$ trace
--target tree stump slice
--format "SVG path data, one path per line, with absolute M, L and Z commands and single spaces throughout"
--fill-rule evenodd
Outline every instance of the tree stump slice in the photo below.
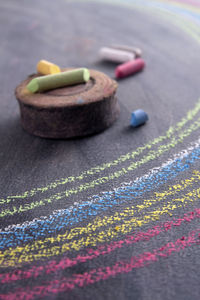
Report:
M 50 90 L 45 92 L 32 94 L 27 90 L 26 86 L 32 79 L 42 75 L 38 74 L 31 75 L 16 88 L 15 93 L 17 99 L 19 103 L 21 116 L 21 122 L 24 129 L 31 134 L 45 138 L 62 139 L 91 135 L 102 131 L 112 125 L 119 115 L 119 105 L 116 97 L 117 83 L 102 72 L 90 70 L 90 79 L 87 83 Z M 70 69 L 64 69 L 62 71 L 72 70 Z

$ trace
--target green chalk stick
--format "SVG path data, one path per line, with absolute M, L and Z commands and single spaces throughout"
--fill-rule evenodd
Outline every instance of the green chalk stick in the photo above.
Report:
M 50 75 L 38 77 L 31 80 L 27 86 L 27 88 L 31 93 L 42 92 L 48 90 L 54 89 L 70 85 L 78 84 L 87 82 L 90 78 L 90 73 L 88 69 L 84 68 L 79 68 L 81 69 L 77 69 L 70 71 L 68 71 Z

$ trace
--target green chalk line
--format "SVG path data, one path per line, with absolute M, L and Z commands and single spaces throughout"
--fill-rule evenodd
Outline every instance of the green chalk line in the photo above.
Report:
M 73 182 L 77 180 L 81 180 L 91 175 L 93 175 L 113 166 L 115 166 L 129 159 L 133 158 L 141 153 L 146 149 L 160 142 L 167 138 L 171 135 L 170 132 L 173 127 L 170 127 L 166 135 L 155 139 L 151 142 L 142 147 L 140 147 L 135 151 L 121 156 L 117 159 L 112 162 L 103 164 L 103 165 L 91 168 L 91 169 L 83 172 L 77 176 L 71 176 L 67 178 L 63 179 L 57 180 L 44 187 L 33 188 L 29 191 L 27 191 L 20 195 L 9 196 L 5 199 L 0 199 L 0 204 L 8 203 L 17 199 L 24 199 L 28 197 L 33 197 L 36 193 L 40 192 L 42 193 L 49 190 L 57 187 L 60 185 L 64 185 L 68 183 Z M 183 20 L 184 23 L 180 22 L 177 22 L 177 18 L 175 19 L 170 16 L 166 17 L 166 10 L 164 15 L 162 11 L 155 13 L 155 8 L 145 7 L 145 10 L 151 11 L 156 14 L 172 21 L 172 23 L 175 23 L 185 31 L 190 34 L 194 39 L 200 43 L 200 39 L 198 35 L 194 34 L 187 26 L 191 24 L 187 21 Z M 94 2 L 115 4 L 121 6 L 126 6 L 130 8 L 136 8 L 140 10 L 144 10 L 144 7 L 140 8 L 138 4 L 123 3 L 122 1 L 100 1 L 98 0 Z M 196 30 L 198 27 L 191 26 Z M 83 0 L 88 2 L 92 1 Z M 76 2 L 82 2 L 81 0 Z M 197 105 L 198 107 L 198 102 Z M 174 129 L 177 130 L 179 129 Z
M 171 137 L 173 133 L 177 132 L 197 115 L 200 110 L 200 98 L 192 110 L 188 111 L 186 117 L 184 118 L 174 126 L 169 127 L 165 135 L 163 135 L 144 145 L 145 146 L 138 147 L 136 151 L 133 151 L 121 156 L 118 158 L 110 162 L 102 164 L 102 165 L 94 167 L 81 173 L 81 174 L 76 176 L 72 176 L 55 181 L 45 186 L 41 187 L 34 188 L 29 191 L 25 191 L 22 195 L 11 195 L 4 199 L 0 199 L 0 205 L 3 204 L 9 203 L 18 199 L 24 199 L 32 197 L 40 192 L 43 193 L 51 189 L 57 188 L 59 186 L 65 185 L 69 183 L 84 179 L 88 177 L 99 173 L 109 168 L 120 165 L 122 163 L 128 160 L 132 160 L 133 159 L 147 149 L 151 149 L 155 145 Z
M 200 117 L 198 120 L 194 122 L 187 128 L 176 137 L 172 137 L 170 142 L 168 144 L 159 146 L 157 150 L 152 150 L 140 160 L 135 162 L 132 162 L 127 168 L 123 168 L 120 170 L 103 177 L 99 178 L 88 183 L 83 184 L 78 187 L 68 190 L 64 192 L 57 193 L 47 198 L 43 199 L 39 201 L 34 201 L 30 203 L 26 203 L 23 205 L 18 206 L 20 207 L 13 206 L 12 209 L 8 209 L 2 210 L 0 214 L 0 219 L 9 215 L 13 215 L 29 211 L 35 208 L 49 204 L 55 201 L 57 201 L 69 196 L 74 195 L 87 190 L 92 189 L 97 186 L 106 183 L 111 180 L 118 178 L 134 170 L 144 164 L 156 159 L 166 152 L 175 147 L 177 144 L 182 143 L 185 138 L 189 136 L 193 132 L 200 128 Z
M 131 9 L 136 9 L 144 13 L 144 10 L 151 15 L 153 14 L 165 19 L 169 21 L 177 27 L 181 29 L 186 33 L 190 35 L 193 39 L 200 43 L 200 37 L 195 33 L 191 30 L 193 28 L 198 34 L 199 30 L 199 26 L 195 25 L 182 16 L 175 14 L 177 13 L 170 12 L 166 10 L 161 10 L 163 9 L 156 6 L 157 7 L 149 7 L 142 5 L 138 3 L 125 3 L 124 1 L 118 0 L 115 1 L 111 0 L 92 0 L 94 1 L 88 0 L 76 0 L 76 2 L 84 3 L 87 2 L 104 4 L 108 4 L 112 5 L 125 7 Z M 158 0 L 160 1 L 158 1 L 154 0 L 154 2 L 161 3 L 168 3 L 165 1 Z M 66 2 L 72 3 L 75 1 L 73 0 L 66 0 Z M 195 10 L 194 8 L 190 10 Z M 198 10 L 196 9 L 196 11 L 200 11 Z

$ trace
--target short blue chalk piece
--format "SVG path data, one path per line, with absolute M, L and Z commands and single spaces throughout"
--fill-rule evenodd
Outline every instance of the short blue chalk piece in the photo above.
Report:
M 149 119 L 147 113 L 142 110 L 143 109 L 139 109 L 137 110 L 133 112 L 132 111 L 131 117 L 131 121 L 130 125 L 133 127 L 137 127 L 143 124 Z
M 77 102 L 77 104 L 83 104 L 85 101 L 82 99 L 78 99 Z

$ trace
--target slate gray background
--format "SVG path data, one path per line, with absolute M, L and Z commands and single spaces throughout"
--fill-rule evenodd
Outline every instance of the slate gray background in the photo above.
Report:
M 131 151 L 164 133 L 169 127 L 179 121 L 189 109 L 193 108 L 200 94 L 200 86 L 198 82 L 200 75 L 199 46 L 187 35 L 164 19 L 136 9 L 131 10 L 121 6 L 88 2 L 46 1 L 9 0 L 0 2 L 0 88 L 1 92 L 0 105 L 0 197 L 21 193 L 34 187 L 42 186 L 58 179 L 78 174 L 94 166 L 113 160 L 121 155 Z M 14 95 L 14 89 L 29 74 L 33 73 L 37 62 L 43 58 L 56 63 L 62 67 L 85 67 L 97 69 L 113 77 L 115 65 L 98 62 L 97 56 L 98 48 L 113 43 L 135 44 L 142 49 L 147 66 L 143 73 L 119 81 L 118 96 L 121 109 L 120 117 L 111 128 L 100 134 L 82 139 L 53 141 L 31 136 L 21 128 L 18 105 Z M 199 249 L 194 247 L 184 250 L 183 254 L 177 254 L 148 266 L 103 282 L 98 283 L 83 289 L 76 289 L 67 295 L 63 294 L 47 297 L 51 299 L 155 299 L 199 299 Z M 11 224 L 21 223 L 38 216 L 50 214 L 53 210 L 66 207 L 78 199 L 85 199 L 89 196 L 117 186 L 122 182 L 127 182 L 143 174 L 153 167 L 158 166 L 189 143 L 199 137 L 197 133 L 168 153 L 121 178 L 74 196 L 34 210 L 29 213 L 5 218 L 0 221 L 1 228 Z M 169 240 L 176 240 L 182 232 L 178 230 L 155 240 L 146 245 L 142 242 L 139 247 L 131 248 L 115 253 L 112 258 L 96 259 L 94 265 L 92 262 L 72 268 L 70 272 L 84 272 L 92 268 L 112 263 L 118 258 L 126 258 L 141 252 L 156 248 Z M 140 107 L 149 114 L 150 120 L 146 125 L 134 130 L 129 127 L 130 112 Z M 181 227 L 184 233 L 198 226 L 197 221 L 193 226 Z M 195 169 L 200 168 L 197 163 Z M 57 191 L 64 191 L 63 187 Z M 50 190 L 47 194 L 52 195 Z

